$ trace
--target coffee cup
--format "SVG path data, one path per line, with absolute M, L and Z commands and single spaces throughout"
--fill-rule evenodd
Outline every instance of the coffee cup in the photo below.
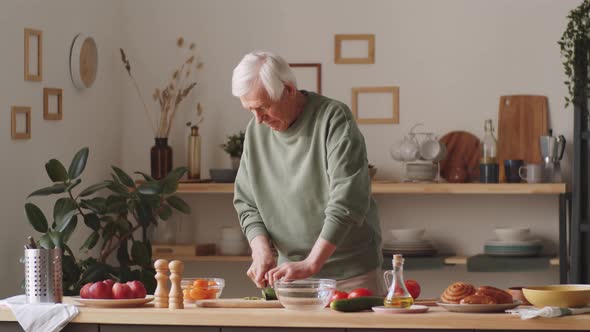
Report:
M 433 161 L 438 161 L 443 160 L 446 156 L 447 151 L 445 144 L 441 142 L 436 139 L 430 134 L 427 139 L 420 145 L 419 150 L 421 157 L 426 160 Z
M 523 166 L 524 162 L 523 160 L 517 159 L 509 159 L 511 160 L 506 160 L 504 161 L 505 173 L 506 182 L 511 183 L 519 183 L 521 182 L 521 178 L 519 174 L 519 169 Z
M 543 165 L 539 164 L 530 163 L 525 166 L 521 166 L 518 171 L 520 178 L 528 183 L 540 183 L 542 180 L 542 166 Z

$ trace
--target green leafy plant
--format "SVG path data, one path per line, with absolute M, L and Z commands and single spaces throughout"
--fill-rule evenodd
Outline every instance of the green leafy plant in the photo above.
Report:
M 231 157 L 241 157 L 243 151 L 243 147 L 245 138 L 245 131 L 241 131 L 237 134 L 232 135 L 227 137 L 228 139 L 226 143 L 221 146 Z
M 83 284 L 90 282 L 111 278 L 124 282 L 131 280 L 139 280 L 144 283 L 148 292 L 153 292 L 156 285 L 154 277 L 155 272 L 151 264 L 152 257 L 151 244 L 148 238 L 148 229 L 171 217 L 173 209 L 186 214 L 190 213 L 190 207 L 179 197 L 174 195 L 178 187 L 178 182 L 187 170 L 183 167 L 175 169 L 161 180 L 155 180 L 150 176 L 141 172 L 135 172 L 143 177 L 143 181 L 139 184 L 120 168 L 112 165 L 111 179 L 89 186 L 75 195 L 74 190 L 82 181 L 80 177 L 86 165 L 89 152 L 88 148 L 84 148 L 76 153 L 67 171 L 57 159 L 52 159 L 45 164 L 46 171 L 53 184 L 33 192 L 27 197 L 60 195 L 53 207 L 53 221 L 50 226 L 45 215 L 39 207 L 30 201 L 25 204 L 25 213 L 28 221 L 35 230 L 43 234 L 37 244 L 43 248 L 62 248 L 63 288 L 66 295 L 76 295 Z M 98 246 L 98 256 L 77 260 L 68 242 L 77 226 L 79 218 L 91 232 L 80 249 L 88 251 Z M 115 252 L 118 266 L 109 265 L 109 259 Z M 90 197 L 99 192 L 105 192 L 106 196 Z
M 568 105 L 578 99 L 576 95 L 581 92 L 576 92 L 576 86 L 587 93 L 590 92 L 590 86 L 587 81 L 587 78 L 576 78 L 575 73 L 577 68 L 575 56 L 583 57 L 587 59 L 590 57 L 590 42 L 589 38 L 590 30 L 590 0 L 584 0 L 580 5 L 571 11 L 567 17 L 569 21 L 567 27 L 558 43 L 561 49 L 561 54 L 564 59 L 563 66 L 567 80 L 564 82 L 568 89 L 568 96 L 565 97 L 565 107 L 568 107 Z

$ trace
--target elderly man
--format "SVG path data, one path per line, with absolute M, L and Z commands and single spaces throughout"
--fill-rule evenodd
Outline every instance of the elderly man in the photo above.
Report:
M 349 290 L 360 286 L 382 294 L 381 262 L 381 235 L 376 204 L 371 193 L 365 142 L 348 107 L 341 102 L 310 92 L 297 89 L 296 80 L 287 62 L 279 56 L 266 52 L 255 52 L 246 55 L 233 71 L 232 94 L 239 98 L 243 107 L 253 113 L 254 117 L 247 127 L 243 154 L 235 184 L 234 203 L 243 231 L 251 245 L 253 262 L 247 274 L 259 288 L 282 278 L 290 280 L 306 278 L 310 276 L 337 279 L 339 289 Z M 272 244 L 278 250 L 278 265 L 273 257 Z

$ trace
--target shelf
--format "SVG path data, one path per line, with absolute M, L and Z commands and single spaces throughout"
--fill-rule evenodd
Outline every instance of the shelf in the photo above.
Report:
M 252 261 L 251 256 L 194 256 L 174 255 L 170 255 L 156 254 L 153 258 L 154 260 L 158 259 L 175 260 L 175 259 L 180 260 L 187 262 L 248 262 Z M 464 256 L 452 256 L 444 258 L 444 264 L 449 265 L 467 265 L 468 257 Z M 553 266 L 559 266 L 559 258 L 551 258 L 548 263 Z M 407 259 L 412 259 L 411 257 Z
M 201 256 L 167 255 L 159 254 L 153 256 L 153 260 L 161 259 L 165 259 L 169 261 L 172 260 L 180 260 L 186 262 L 248 262 L 252 261 L 251 256 Z
M 466 265 L 467 263 L 468 257 L 464 256 L 453 256 L 445 259 L 445 264 L 452 265 Z M 552 266 L 559 266 L 559 258 L 555 257 L 557 258 L 551 258 L 548 263 Z
M 401 183 L 389 181 L 374 181 L 372 184 L 372 191 L 376 194 L 559 194 L 567 192 L 565 183 L 542 183 L 538 184 L 516 183 L 485 184 L 477 183 L 463 183 L 459 184 L 449 183 Z M 180 183 L 177 192 L 180 193 L 233 193 L 234 189 L 233 183 Z

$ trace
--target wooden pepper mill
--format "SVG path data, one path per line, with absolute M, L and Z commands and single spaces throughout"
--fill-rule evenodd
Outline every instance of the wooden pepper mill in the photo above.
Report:
M 156 272 L 155 278 L 157 281 L 157 285 L 156 289 L 154 293 L 154 306 L 157 308 L 169 308 L 169 298 L 167 282 L 168 282 L 168 261 L 163 259 L 157 259 L 154 265 Z
M 183 295 L 181 285 L 182 274 L 184 269 L 184 262 L 177 260 L 175 260 L 169 263 L 169 268 L 171 272 L 170 278 L 171 282 L 171 287 L 169 295 L 169 309 L 184 309 L 183 299 Z

